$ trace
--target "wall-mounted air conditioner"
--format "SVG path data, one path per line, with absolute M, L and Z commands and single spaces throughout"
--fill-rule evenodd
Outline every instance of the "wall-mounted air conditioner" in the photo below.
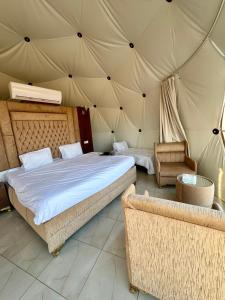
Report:
M 62 100 L 62 95 L 61 91 L 43 88 L 35 86 L 13 82 L 10 82 L 9 84 L 10 98 L 13 99 L 27 101 L 38 102 L 54 104 L 61 104 Z

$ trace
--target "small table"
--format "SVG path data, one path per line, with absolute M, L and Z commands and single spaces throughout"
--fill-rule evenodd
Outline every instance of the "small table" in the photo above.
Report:
M 195 205 L 202 206 L 210 208 L 212 208 L 214 197 L 214 189 L 215 189 L 213 181 L 205 177 L 198 175 L 186 174 L 182 174 L 177 176 L 176 185 L 176 199 L 177 201 Z

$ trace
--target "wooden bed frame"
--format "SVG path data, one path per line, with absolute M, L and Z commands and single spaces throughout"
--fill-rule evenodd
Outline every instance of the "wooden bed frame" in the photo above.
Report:
M 77 108 L 40 104 L 22 103 L 10 101 L 0 101 L 0 171 L 20 166 L 19 160 L 18 156 L 24 153 L 37 150 L 46 147 L 50 147 L 54 158 L 59 157 L 59 146 L 63 144 L 72 143 L 80 140 L 77 112 Z M 58 255 L 60 249 L 66 240 L 95 215 L 120 194 L 132 183 L 136 181 L 136 168 L 134 167 L 106 188 L 72 207 L 50 220 L 38 226 L 34 224 L 33 220 L 34 216 L 32 212 L 21 204 L 18 200 L 14 189 L 9 186 L 9 196 L 12 204 L 18 212 L 48 245 L 49 252 L 54 255 Z

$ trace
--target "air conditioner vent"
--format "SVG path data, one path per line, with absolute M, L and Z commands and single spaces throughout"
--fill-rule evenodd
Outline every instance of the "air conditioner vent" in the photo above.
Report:
M 53 90 L 30 85 L 13 82 L 10 82 L 9 85 L 10 98 L 16 100 L 21 100 L 26 101 L 37 102 L 55 104 L 61 104 L 62 100 L 62 95 L 61 91 Z

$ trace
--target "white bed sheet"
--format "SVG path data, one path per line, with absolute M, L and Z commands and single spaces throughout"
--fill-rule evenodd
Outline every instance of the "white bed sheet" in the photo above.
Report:
M 38 225 L 47 221 L 69 208 L 103 189 L 112 183 L 128 171 L 136 163 L 132 157 L 122 156 L 100 156 L 96 153 L 89 153 L 67 160 L 57 160 L 50 164 L 31 171 L 25 171 L 23 167 L 13 172 L 8 173 L 7 178 L 10 185 L 15 189 L 18 199 L 23 205 L 31 210 L 35 214 L 34 223 Z
M 128 148 L 128 150 L 119 152 L 115 152 L 116 155 L 124 155 L 133 157 L 135 159 L 135 163 L 140 166 L 142 166 L 146 168 L 149 175 L 155 174 L 154 163 L 154 151 L 151 149 L 132 148 Z

